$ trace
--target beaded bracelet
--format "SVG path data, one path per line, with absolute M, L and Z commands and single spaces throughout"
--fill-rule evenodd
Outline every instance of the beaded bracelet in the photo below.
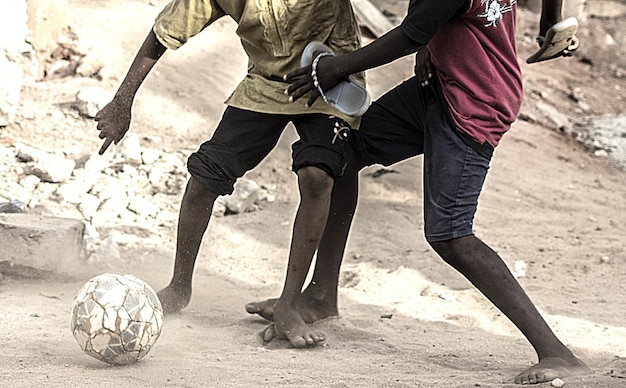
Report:
M 334 54 L 327 52 L 322 52 L 316 56 L 312 63 L 312 67 L 311 76 L 313 80 L 314 85 L 318 91 L 320 95 L 325 102 L 329 104 L 333 104 L 336 102 L 329 99 L 324 92 L 321 86 L 317 77 L 317 68 L 319 60 L 323 57 L 328 56 L 334 56 Z

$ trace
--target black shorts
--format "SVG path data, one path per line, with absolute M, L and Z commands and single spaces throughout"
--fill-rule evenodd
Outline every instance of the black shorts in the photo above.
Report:
M 345 146 L 350 134 L 349 127 L 341 118 L 320 114 L 284 115 L 254 112 L 228 106 L 211 139 L 202 144 L 198 150 L 189 157 L 187 166 L 191 175 L 214 193 L 220 195 L 231 194 L 236 180 L 255 167 L 272 151 L 288 123 L 292 121 L 300 139 L 292 145 L 293 171 L 297 171 L 303 167 L 313 166 L 322 169 L 334 178 L 341 177 L 345 168 Z
M 423 171 L 425 236 L 429 242 L 443 241 L 473 234 L 473 221 L 479 197 L 490 163 L 490 154 L 481 152 L 482 145 L 474 144 L 459 133 L 449 114 L 449 110 L 436 79 L 432 81 L 430 87 L 422 87 L 417 77 L 413 77 L 393 89 L 373 103 L 362 119 L 360 129 L 353 132 L 350 140 L 366 165 L 379 164 L 387 166 L 414 156 L 424 154 Z

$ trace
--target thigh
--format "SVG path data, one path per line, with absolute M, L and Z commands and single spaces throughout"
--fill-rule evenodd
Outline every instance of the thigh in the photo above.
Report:
M 450 122 L 447 110 L 447 106 L 440 104 L 438 109 L 430 109 L 427 120 L 424 137 L 424 214 L 426 239 L 430 242 L 442 241 L 467 236 L 473 234 L 473 222 L 478 203 L 478 199 L 484 183 L 489 167 L 490 159 L 480 154 L 465 142 L 458 133 L 457 128 Z
M 324 114 L 308 114 L 297 116 L 293 118 L 293 122 L 300 139 L 292 145 L 293 157 L 293 169 L 296 173 L 300 168 L 312 166 L 317 167 L 328 173 L 331 177 L 336 178 L 340 177 L 343 173 L 346 163 L 345 150 L 346 145 L 351 134 L 351 128 L 345 121 L 340 118 Z
M 232 107 L 227 107 L 222 118 L 211 139 L 200 146 L 210 149 L 220 150 L 237 157 L 245 165 L 246 171 L 255 167 L 267 156 L 275 146 L 289 121 L 288 116 L 250 111 Z
M 213 192 L 220 195 L 232 193 L 235 181 L 260 163 L 276 145 L 283 131 L 289 120 L 288 116 L 268 114 L 227 107 L 219 124 L 211 139 L 202 144 L 198 150 L 189 157 L 188 164 L 188 169 L 192 176 L 201 182 Z
M 421 88 L 418 78 L 414 77 L 397 86 L 375 101 L 362 118 L 359 130 L 354 132 L 351 143 L 366 165 L 379 164 L 387 166 L 423 153 L 423 142 L 425 118 L 429 102 L 432 98 L 430 90 L 426 88 Z

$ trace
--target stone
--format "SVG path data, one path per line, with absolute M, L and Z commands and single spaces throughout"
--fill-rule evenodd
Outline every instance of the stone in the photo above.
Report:
M 104 66 L 104 62 L 97 56 L 88 54 L 81 59 L 76 70 L 77 74 L 83 77 L 94 77 L 98 75 L 100 71 Z
M 141 146 L 139 138 L 136 134 L 132 133 L 127 133 L 118 145 L 116 152 L 116 160 L 121 159 L 120 161 L 124 163 L 130 163 L 136 165 L 142 164 L 142 153 Z
M 100 87 L 94 86 L 82 88 L 77 94 L 74 105 L 81 115 L 91 118 L 94 118 L 99 111 L 106 106 L 106 105 L 111 99 L 111 93 Z
M 129 210 L 141 217 L 144 218 L 148 217 L 155 218 L 161 210 L 158 205 L 154 204 L 148 199 L 138 195 L 133 195 L 129 200 L 128 210 Z
M 23 161 L 31 163 L 29 170 L 43 181 L 55 183 L 63 182 L 71 177 L 74 169 L 76 165 L 75 161 L 68 159 L 63 156 L 49 153 L 33 147 L 28 146 L 24 144 L 16 143 L 17 157 Z
M 537 102 L 536 105 L 538 109 L 542 114 L 545 118 L 545 120 L 542 124 L 549 128 L 560 132 L 567 133 L 571 132 L 571 125 L 569 117 L 564 114 L 559 112 L 557 108 L 547 103 L 541 102 Z
M 236 214 L 244 212 L 252 206 L 258 198 L 259 194 L 259 188 L 258 184 L 251 180 L 245 179 L 239 179 L 234 186 L 234 192 L 230 195 L 224 196 L 222 199 L 228 211 L 228 212 Z
M 6 61 L 0 58 L 0 127 L 7 126 L 14 122 L 16 113 L 18 107 L 23 79 L 23 70 L 18 64 Z
M 162 151 L 154 149 L 144 149 L 141 153 L 142 163 L 146 165 L 151 165 L 155 163 L 161 157 Z
M 63 31 L 68 25 L 67 20 L 68 0 L 28 0 L 28 27 L 29 33 L 28 40 L 35 52 L 39 63 L 38 79 L 42 79 L 45 74 L 45 67 L 46 61 L 49 57 L 51 52 L 57 47 Z
M 551 382 L 551 386 L 558 388 L 560 388 L 564 386 L 565 385 L 564 381 L 558 378 L 556 378 Z
M 63 274 L 68 274 L 78 273 L 84 263 L 83 238 L 85 227 L 83 222 L 79 220 L 18 213 L 14 214 L 0 214 L 0 260 L 10 264 Z

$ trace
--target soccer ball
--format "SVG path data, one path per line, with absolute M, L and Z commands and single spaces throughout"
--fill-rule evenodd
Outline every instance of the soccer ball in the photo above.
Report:
M 142 359 L 151 349 L 161 334 L 163 319 L 163 309 L 155 291 L 146 283 L 134 276 L 106 273 L 90 279 L 79 291 L 72 304 L 70 325 L 73 335 L 84 352 L 97 359 L 113 365 L 128 364 Z

